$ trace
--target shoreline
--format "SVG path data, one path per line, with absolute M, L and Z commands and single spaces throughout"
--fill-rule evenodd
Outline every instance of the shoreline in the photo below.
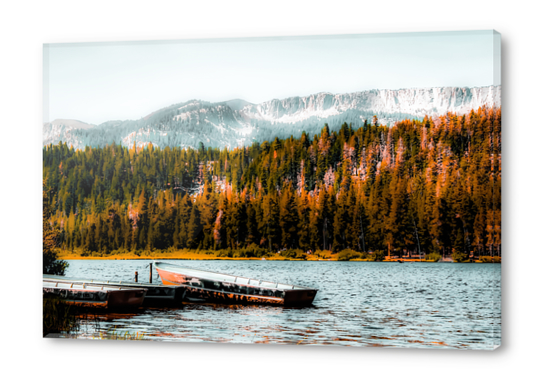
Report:
M 268 257 L 267 255 L 264 259 L 256 257 L 222 257 L 201 252 L 183 252 L 183 251 L 168 253 L 167 252 L 155 254 L 143 253 L 140 255 L 129 253 L 113 254 L 105 256 L 82 256 L 81 254 L 77 253 L 59 251 L 57 259 L 62 260 L 286 260 L 307 261 L 328 260 L 326 259 L 320 259 L 317 257 L 308 256 L 307 259 L 300 259 L 281 257 L 280 255 Z
M 105 256 L 82 256 L 76 253 L 67 253 L 59 252 L 57 259 L 66 261 L 77 260 L 158 260 L 221 260 L 242 261 L 246 260 L 267 261 L 297 261 L 301 262 L 305 261 L 336 262 L 374 262 L 374 260 L 366 259 L 353 259 L 340 261 L 336 257 L 326 258 L 322 258 L 315 256 L 307 256 L 307 259 L 286 258 L 281 256 L 260 258 L 256 257 L 221 257 L 210 255 L 203 253 L 188 253 L 184 252 L 176 253 L 167 253 L 148 255 L 124 254 L 120 254 Z M 430 260 L 408 259 L 385 259 L 380 262 L 395 263 L 400 260 L 404 263 L 424 262 L 425 263 L 439 263 Z M 477 260 L 473 262 L 462 262 L 465 263 L 501 263 L 500 261 L 492 262 L 485 262 Z M 448 261 L 443 263 L 457 263 Z

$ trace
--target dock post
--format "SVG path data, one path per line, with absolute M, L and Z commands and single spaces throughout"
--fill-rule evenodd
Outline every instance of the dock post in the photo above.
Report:
M 138 280 L 138 273 L 139 272 L 135 271 L 135 281 L 137 284 Z
M 153 284 L 152 283 L 152 269 L 153 263 L 150 263 L 149 265 L 150 269 L 149 278 L 149 283 Z

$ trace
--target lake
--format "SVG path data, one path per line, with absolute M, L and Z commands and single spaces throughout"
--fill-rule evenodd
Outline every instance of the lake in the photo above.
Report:
M 176 308 L 149 308 L 133 313 L 105 314 L 83 320 L 79 331 L 70 337 L 95 338 L 112 333 L 143 333 L 145 340 L 196 342 L 261 343 L 394 347 L 473 349 L 493 349 L 501 344 L 501 264 L 402 263 L 314 261 L 210 261 L 165 261 L 187 267 L 312 287 L 319 290 L 312 307 L 298 309 L 278 307 L 246 305 L 185 304 Z M 97 279 L 133 281 L 135 271 L 139 271 L 139 281 L 147 282 L 149 277 L 148 261 L 71 260 L 65 276 Z M 161 283 L 155 270 L 152 282 Z

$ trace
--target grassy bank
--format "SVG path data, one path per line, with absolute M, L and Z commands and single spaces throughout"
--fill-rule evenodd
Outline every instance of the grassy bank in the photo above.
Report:
M 360 253 L 349 250 L 344 250 L 340 252 L 334 253 L 328 250 L 318 250 L 308 254 L 300 250 L 286 250 L 279 253 L 256 248 L 254 249 L 247 248 L 238 250 L 220 250 L 216 251 L 208 250 L 191 250 L 187 249 L 177 250 L 172 249 L 164 250 L 157 250 L 127 251 L 121 250 L 109 252 L 93 252 L 78 250 L 59 250 L 57 259 L 66 260 L 185 260 L 257 260 L 306 261 L 381 261 L 394 262 L 400 260 L 407 262 L 419 262 L 419 259 L 409 259 L 397 258 L 389 259 L 380 251 L 372 253 Z M 500 257 L 479 257 L 482 259 L 474 261 L 477 263 L 500 263 Z M 435 257 L 429 255 L 422 262 L 435 262 L 439 261 L 440 256 Z
M 369 258 L 364 260 L 375 260 L 370 254 L 348 255 L 346 260 L 344 254 L 340 253 L 333 253 L 327 250 L 323 251 L 319 250 L 307 254 L 301 250 L 297 249 L 284 250 L 279 252 L 271 252 L 267 250 L 256 247 L 247 247 L 247 248 L 236 250 L 205 250 L 185 249 L 177 250 L 173 249 L 161 250 L 152 250 L 130 251 L 120 250 L 109 252 L 94 252 L 79 250 L 58 250 L 58 259 L 65 260 L 177 260 L 256 260 L 307 261 L 317 261 L 322 260 L 329 261 L 348 260 L 356 258 Z
M 282 251 L 280 254 L 274 253 L 262 252 L 254 254 L 242 250 L 238 251 L 220 250 L 221 251 L 195 250 L 182 249 L 184 250 L 165 250 L 143 251 L 114 251 L 109 253 L 60 250 L 57 259 L 68 260 L 171 260 L 263 260 L 328 260 L 332 258 L 332 254 L 321 254 L 318 256 L 314 254 L 303 254 L 299 255 L 286 254 Z

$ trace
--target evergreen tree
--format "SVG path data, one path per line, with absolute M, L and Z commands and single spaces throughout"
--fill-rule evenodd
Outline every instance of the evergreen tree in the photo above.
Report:
M 270 129 L 267 141 L 233 149 L 167 147 L 163 149 L 150 144 L 144 148 L 113 144 L 76 150 L 63 143 L 45 146 L 43 152 L 43 180 L 49 196 L 46 203 L 50 208 L 47 224 L 57 231 L 55 248 L 106 253 L 119 249 L 216 248 L 239 248 L 254 244 L 269 250 L 299 247 L 305 250 L 332 249 L 336 251 L 347 248 L 363 251 L 385 250 L 388 254 L 425 254 L 433 252 L 466 256 L 499 255 L 501 250 L 501 218 L 500 109 L 479 108 L 464 116 L 452 114 L 398 122 L 391 128 L 380 124 L 376 117 L 356 130 L 356 125 L 324 125 L 319 134 L 300 133 L 300 138 Z
M 47 192 L 44 188 L 43 193 L 43 274 L 64 275 L 65 270 L 68 266 L 67 262 L 58 259 L 57 252 L 56 250 L 58 245 L 59 233 L 60 235 L 58 228 L 50 224 L 51 211 Z
M 280 213 L 279 223 L 281 228 L 282 240 L 282 246 L 288 248 L 298 248 L 298 236 L 299 218 L 296 199 L 295 199 L 291 184 L 289 184 L 283 189 L 280 201 Z

